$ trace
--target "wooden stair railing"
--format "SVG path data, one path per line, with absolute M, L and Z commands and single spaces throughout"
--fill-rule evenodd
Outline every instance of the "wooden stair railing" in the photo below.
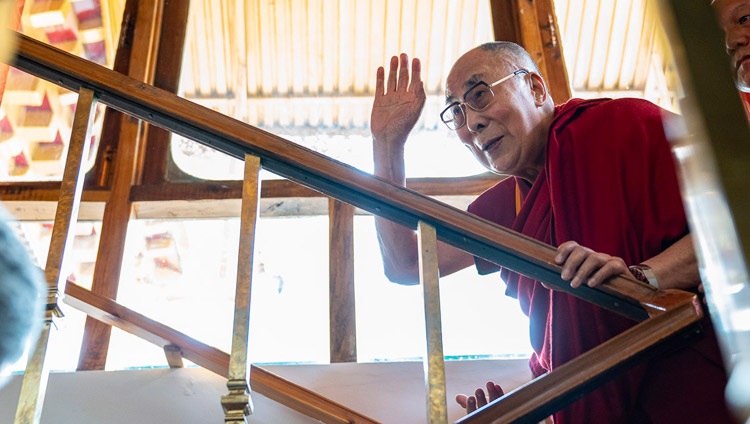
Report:
M 614 278 L 602 290 L 584 287 L 574 290 L 560 276 L 560 267 L 554 263 L 554 249 L 538 241 L 408 189 L 400 187 L 277 136 L 238 121 L 225 115 L 34 40 L 18 33 L 18 51 L 12 66 L 76 92 L 83 88 L 89 88 L 96 92 L 100 102 L 240 159 L 249 154 L 260 157 L 263 168 L 334 198 L 414 229 L 421 220 L 435 227 L 438 239 L 454 245 L 470 253 L 537 279 L 610 310 L 639 321 L 649 317 L 638 297 L 649 289 L 633 289 L 633 279 Z
M 229 378 L 229 354 L 199 341 L 123 306 L 110 299 L 100 296 L 69 281 L 66 285 L 64 302 L 96 319 L 125 331 L 163 348 L 169 346 L 177 346 L 184 358 L 225 378 Z M 307 389 L 295 384 L 260 367 L 251 366 L 250 375 L 251 386 L 254 391 L 310 417 L 326 423 L 338 424 L 349 423 L 376 423 L 378 422 Z
M 528 411 L 524 409 L 530 405 L 521 402 L 513 413 L 530 416 L 559 408 L 571 401 L 577 390 L 586 390 L 603 380 L 612 369 L 621 368 L 656 344 L 667 339 L 667 335 L 682 331 L 701 318 L 700 308 L 694 296 L 682 292 L 668 291 L 658 292 L 649 286 L 627 277 L 614 277 L 599 288 L 582 287 L 574 291 L 560 276 L 560 268 L 553 260 L 555 251 L 552 247 L 402 187 L 397 186 L 283 139 L 181 98 L 38 42 L 18 34 L 19 51 L 12 66 L 75 91 L 86 89 L 94 91 L 101 102 L 138 118 L 217 149 L 240 159 L 250 155 L 259 157 L 263 168 L 337 199 L 412 228 L 423 223 L 435 230 L 436 238 L 454 245 L 470 253 L 556 287 L 575 296 L 638 321 L 662 315 L 659 319 L 651 319 L 612 341 L 614 345 L 630 343 L 645 332 L 661 336 L 642 338 L 644 343 L 634 350 L 617 350 L 615 359 L 596 369 L 597 375 L 573 372 L 590 366 L 577 359 L 561 372 L 526 387 L 524 393 L 550 393 L 543 383 L 556 385 L 554 399 Z M 526 394 L 518 394 L 508 399 L 523 399 Z M 559 383 L 565 376 L 573 378 L 565 383 Z

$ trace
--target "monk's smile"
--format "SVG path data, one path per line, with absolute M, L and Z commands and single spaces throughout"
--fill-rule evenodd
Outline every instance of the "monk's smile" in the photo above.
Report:
M 497 147 L 501 144 L 502 140 L 505 137 L 502 136 L 495 138 L 492 139 L 482 147 L 482 151 L 484 152 L 488 152 L 488 151 Z

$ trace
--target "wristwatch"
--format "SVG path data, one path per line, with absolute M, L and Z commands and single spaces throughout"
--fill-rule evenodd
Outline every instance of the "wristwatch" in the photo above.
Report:
M 648 265 L 642 264 L 634 265 L 629 267 L 629 270 L 634 277 L 640 281 L 647 283 L 654 287 L 658 289 L 659 285 L 656 277 L 652 269 Z

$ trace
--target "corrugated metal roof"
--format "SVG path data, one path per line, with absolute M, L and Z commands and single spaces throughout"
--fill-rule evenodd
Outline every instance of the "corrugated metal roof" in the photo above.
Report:
M 428 99 L 419 128 L 432 130 L 440 125 L 438 115 L 443 106 L 444 80 L 453 62 L 462 53 L 479 44 L 493 39 L 489 0 L 192 0 L 181 87 L 184 96 L 234 117 L 284 135 L 369 134 L 369 118 L 377 67 L 388 63 L 390 56 L 402 52 L 421 58 Z M 567 68 L 575 97 L 624 96 L 644 97 L 673 110 L 680 89 L 672 64 L 672 58 L 652 0 L 557 0 L 555 4 Z M 0 179 L 59 179 L 76 96 L 50 84 L 15 75 L 10 78 L 0 114 Z M 117 0 L 64 0 L 53 2 L 28 2 L 23 17 L 24 32 L 36 38 L 111 66 L 124 3 Z M 64 144 L 54 143 L 59 133 Z

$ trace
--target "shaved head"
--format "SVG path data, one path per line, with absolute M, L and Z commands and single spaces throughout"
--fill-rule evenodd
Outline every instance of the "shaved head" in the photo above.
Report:
M 506 61 L 510 60 L 514 65 L 541 74 L 535 62 L 524 48 L 515 43 L 507 41 L 496 41 L 482 44 L 478 48 L 485 51 L 498 55 L 500 59 Z

